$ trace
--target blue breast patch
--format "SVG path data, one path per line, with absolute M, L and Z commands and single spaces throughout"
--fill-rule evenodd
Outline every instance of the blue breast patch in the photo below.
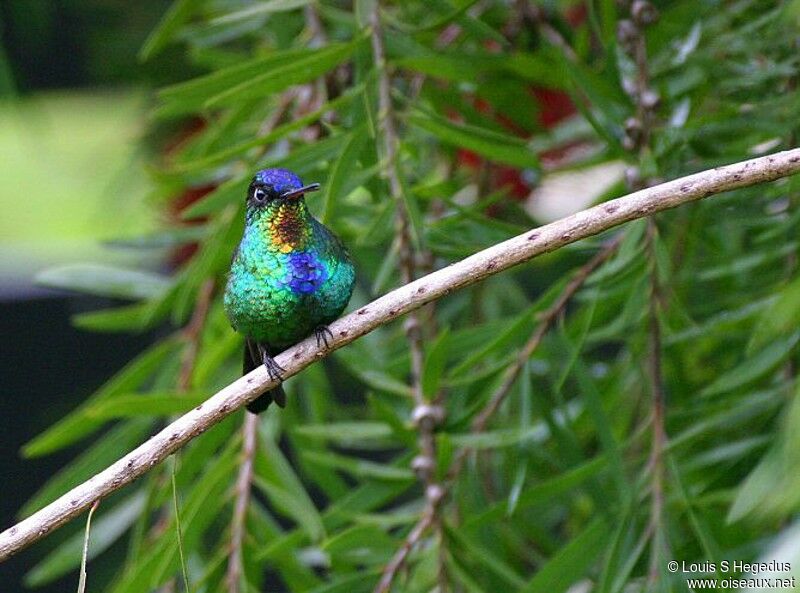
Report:
M 288 269 L 286 274 L 282 280 L 282 283 L 288 285 L 295 294 L 309 294 L 317 291 L 329 276 L 325 263 L 319 260 L 313 253 L 305 252 L 291 253 L 288 260 Z

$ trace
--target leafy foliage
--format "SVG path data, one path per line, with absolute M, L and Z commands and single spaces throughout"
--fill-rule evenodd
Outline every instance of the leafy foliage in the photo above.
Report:
M 666 560 L 712 561 L 766 557 L 798 513 L 797 311 L 797 206 L 800 178 L 731 193 L 657 216 L 652 250 L 644 220 L 626 225 L 616 253 L 592 273 L 519 370 L 510 392 L 484 431 L 474 432 L 474 423 L 573 274 L 608 237 L 585 242 L 451 296 L 426 311 L 424 394 L 443 403 L 447 418 L 437 431 L 437 476 L 451 487 L 440 508 L 442 527 L 424 534 L 395 581 L 395 591 L 431 591 L 442 578 L 456 591 L 562 592 L 585 578 L 595 591 L 686 591 L 684 576 L 666 573 Z M 798 143 L 798 2 L 662 0 L 658 22 L 646 28 L 650 81 L 661 97 L 650 143 L 639 155 L 625 149 L 626 121 L 637 112 L 628 92 L 637 69 L 614 37 L 624 12 L 613 0 L 588 1 L 588 17 L 576 23 L 573 3 L 552 2 L 531 15 L 522 3 L 435 0 L 386 4 L 381 11 L 398 123 L 403 199 L 423 266 L 438 267 L 539 224 L 493 180 L 500 164 L 523 169 L 529 181 L 555 173 L 542 156 L 556 147 L 588 147 L 556 170 L 579 170 L 622 159 L 647 178 L 671 178 Z M 171 275 L 83 266 L 53 270 L 42 278 L 51 284 L 140 300 L 119 309 L 80 315 L 75 322 L 97 331 L 139 331 L 169 322 L 182 328 L 202 306 L 202 286 L 212 278 L 219 289 L 241 230 L 244 190 L 255 168 L 284 165 L 326 188 L 309 206 L 341 235 L 359 265 L 355 307 L 400 282 L 393 216 L 378 149 L 383 128 L 376 87 L 383 70 L 374 62 L 367 25 L 374 0 L 233 2 L 177 0 L 141 52 L 148 58 L 170 44 L 181 44 L 205 74 L 160 90 L 154 108 L 156 128 L 195 115 L 204 125 L 154 168 L 161 195 L 211 184 L 214 188 L 182 213 L 199 227 L 170 229 L 134 243 L 154 247 L 198 241 L 197 253 Z M 377 330 L 288 381 L 289 405 L 260 419 L 243 551 L 243 591 L 368 592 L 424 510 L 424 489 L 409 467 L 418 447 L 409 389 L 410 357 L 401 322 Z M 165 421 L 238 376 L 242 340 L 228 327 L 217 292 L 196 331 L 172 334 L 133 361 L 85 404 L 27 445 L 26 455 L 46 455 L 80 440 L 88 450 L 46 485 L 23 511 L 32 511 L 99 469 Z M 224 592 L 236 479 L 242 455 L 241 412 L 193 441 L 179 455 L 175 479 L 191 591 Z M 105 587 L 111 593 L 145 593 L 182 580 L 175 526 L 171 468 L 155 467 L 144 480 L 99 507 L 90 558 L 106 549 L 117 567 Z M 667 402 L 664 484 L 656 485 L 650 451 L 654 407 L 648 383 L 650 312 L 655 297 L 661 334 L 661 371 Z M 80 564 L 81 526 L 27 575 L 32 586 L 57 578 Z M 578 112 L 550 127 L 537 115 L 548 106 L 533 89 L 568 93 Z M 189 385 L 180 386 L 182 367 L 196 345 Z M 446 481 L 465 447 L 472 451 L 452 484 Z M 664 493 L 662 519 L 654 520 L 651 502 Z M 603 198 L 625 192 L 618 182 Z M 653 273 L 662 291 L 650 294 Z

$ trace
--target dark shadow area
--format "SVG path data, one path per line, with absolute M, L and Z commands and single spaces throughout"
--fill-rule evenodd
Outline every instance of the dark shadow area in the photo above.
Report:
M 0 366 L 3 388 L 0 398 L 0 429 L 3 435 L 3 449 L 0 458 L 0 474 L 3 480 L 3 494 L 0 498 L 0 529 L 5 529 L 15 521 L 17 511 L 46 481 L 81 450 L 82 444 L 50 456 L 34 459 L 23 459 L 19 449 L 27 442 L 74 408 L 114 373 L 152 341 L 152 335 L 137 336 L 87 333 L 70 326 L 70 317 L 75 311 L 95 307 L 97 299 L 66 296 L 52 296 L 21 300 L 0 300 L 0 334 L 4 337 Z M 0 590 L 4 593 L 20 593 L 31 590 L 22 587 L 23 576 L 59 539 L 57 531 L 52 540 L 41 543 L 0 565 Z M 47 587 L 36 589 L 42 593 L 55 593 L 74 589 L 77 585 L 77 573 Z

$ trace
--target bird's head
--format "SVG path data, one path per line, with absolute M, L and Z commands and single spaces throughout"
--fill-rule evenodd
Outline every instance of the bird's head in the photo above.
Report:
M 271 168 L 258 171 L 255 175 L 248 189 L 246 203 L 248 210 L 256 210 L 269 209 L 295 202 L 302 202 L 304 194 L 308 192 L 317 191 L 321 186 L 317 183 L 304 185 L 296 174 L 286 169 Z

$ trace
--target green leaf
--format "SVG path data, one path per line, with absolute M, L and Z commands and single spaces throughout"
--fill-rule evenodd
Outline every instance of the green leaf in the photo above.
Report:
M 293 432 L 299 435 L 331 441 L 341 446 L 349 447 L 362 441 L 384 440 L 392 436 L 392 430 L 387 424 L 380 422 L 337 422 L 322 424 L 310 424 L 302 425 L 292 428 Z
M 525 583 L 524 579 L 512 568 L 505 563 L 492 549 L 481 544 L 476 538 L 470 537 L 463 533 L 458 529 L 453 529 L 447 526 L 447 536 L 456 542 L 458 546 L 468 553 L 479 566 L 483 569 L 487 569 L 499 577 L 510 587 L 516 590 L 523 586 Z
M 85 330 L 97 332 L 142 332 L 150 326 L 150 317 L 151 307 L 150 303 L 137 303 L 132 305 L 78 314 L 71 317 L 72 324 L 76 327 Z
M 301 117 L 297 117 L 266 134 L 245 141 L 192 160 L 180 160 L 170 170 L 179 173 L 188 173 L 201 171 L 226 162 L 251 150 L 290 136 L 292 132 L 303 129 L 317 120 L 324 114 L 344 107 L 363 93 L 365 86 L 363 83 L 350 88 L 334 99 L 326 103 L 318 109 Z M 191 218 L 209 213 L 215 209 L 196 210 L 195 206 L 203 201 L 190 205 L 182 214 L 186 218 Z
M 581 532 L 573 536 L 565 546 L 543 566 L 527 584 L 520 589 L 520 593 L 562 593 L 566 591 L 586 574 L 602 551 L 606 549 L 608 532 L 609 528 L 602 519 L 595 519 Z
M 324 200 L 321 218 L 323 223 L 328 224 L 335 219 L 335 212 L 336 202 L 344 197 L 344 189 L 347 182 L 357 169 L 358 158 L 368 139 L 366 124 L 362 124 L 351 132 L 338 157 L 334 162 L 331 168 L 324 191 Z
M 259 74 L 253 76 L 234 86 L 211 97 L 205 102 L 204 107 L 213 108 L 223 106 L 253 98 L 262 98 L 281 91 L 291 86 L 304 83 L 326 73 L 349 58 L 366 37 L 362 35 L 345 44 L 333 44 L 315 51 L 303 57 L 298 57 L 272 69 L 264 70 Z
M 475 579 L 475 573 L 461 565 L 458 558 L 451 554 L 447 556 L 447 568 L 458 580 L 465 588 L 468 593 L 491 593 L 484 589 Z
M 693 530 L 702 546 L 704 552 L 707 558 L 716 563 L 723 557 L 718 543 L 713 533 L 702 516 L 703 510 L 693 508 L 693 501 L 686 490 L 683 478 L 673 456 L 668 456 L 669 467 L 672 478 L 672 482 L 676 487 L 676 491 L 686 510 Z
M 322 139 L 310 144 L 296 148 L 283 158 L 270 162 L 270 166 L 288 168 L 296 171 L 300 174 L 305 174 L 311 171 L 317 171 L 327 161 L 333 160 L 342 149 L 347 139 L 347 135 L 339 134 Z
M 527 487 L 520 494 L 515 510 L 519 512 L 523 509 L 550 501 L 575 488 L 607 468 L 608 460 L 604 457 L 596 457 L 596 458 L 568 470 L 559 475 Z M 506 501 L 501 501 L 492 505 L 481 513 L 468 518 L 463 526 L 469 529 L 501 520 L 505 517 L 508 508 Z
M 738 521 L 751 514 L 757 517 L 764 517 L 775 512 L 776 507 L 784 506 L 784 512 L 796 507 L 798 501 L 797 488 L 800 484 L 800 480 L 791 478 L 787 479 L 788 475 L 796 474 L 794 467 L 784 462 L 786 458 L 778 447 L 770 449 L 755 468 L 742 483 L 731 506 L 726 520 L 730 523 Z M 793 489 L 785 489 L 789 485 Z
M 267 0 L 244 9 L 232 12 L 211 21 L 212 25 L 226 24 L 242 20 L 248 20 L 258 16 L 267 15 L 271 13 L 293 10 L 308 5 L 312 0 Z
M 405 383 L 377 370 L 361 370 L 357 375 L 365 384 L 377 390 L 405 397 L 411 397 L 411 388 Z
M 161 104 L 155 113 L 162 116 L 179 115 L 199 111 L 203 108 L 204 103 L 210 98 L 266 72 L 294 63 L 314 55 L 314 50 L 302 48 L 292 48 L 287 50 L 272 52 L 265 56 L 252 59 L 227 68 L 220 69 L 207 75 L 161 89 L 158 93 Z
M 520 496 L 527 477 L 527 464 L 523 462 L 518 464 L 513 483 L 508 495 L 507 506 L 507 516 L 512 516 L 517 508 Z
M 182 393 L 174 392 L 121 395 L 115 397 L 111 400 L 103 401 L 88 407 L 85 412 L 86 417 L 105 420 L 141 416 L 166 416 L 183 413 L 203 402 L 210 394 L 205 391 L 197 391 L 192 393 Z
M 507 355 L 510 348 L 524 336 L 531 333 L 533 329 L 533 317 L 536 307 L 532 307 L 515 318 L 507 320 L 504 328 L 493 331 L 493 336 L 480 348 L 467 350 L 470 354 L 460 363 L 449 372 L 450 377 L 458 377 L 471 372 L 484 360 L 497 353 Z
M 104 241 L 105 245 L 115 248 L 141 250 L 157 250 L 177 248 L 189 243 L 202 241 L 209 234 L 206 225 L 198 224 L 192 226 L 171 228 L 167 230 L 154 231 L 143 234 Z
M 645 252 L 642 248 L 642 243 L 647 224 L 646 220 L 631 221 L 625 228 L 624 236 L 616 253 L 587 278 L 587 285 L 595 285 L 612 278 L 629 270 L 636 260 L 642 260 Z
M 493 449 L 532 443 L 540 443 L 546 440 L 550 435 L 550 430 L 544 422 L 539 422 L 527 428 L 504 428 L 476 433 L 455 434 L 451 435 L 453 444 L 459 447 L 467 447 L 478 450 Z
M 624 500 L 629 493 L 633 493 L 634 489 L 630 483 L 625 472 L 622 451 L 612 431 L 613 423 L 603 408 L 602 404 L 603 398 L 590 373 L 583 361 L 579 358 L 576 365 L 575 375 L 581 390 L 581 395 L 585 407 L 594 422 L 603 449 L 608 457 L 614 476 L 620 499 Z
M 363 569 L 354 574 L 347 575 L 340 578 L 334 578 L 329 582 L 309 590 L 308 593 L 366 593 L 372 590 L 380 571 L 376 569 Z
M 395 540 L 380 529 L 374 525 L 358 525 L 345 529 L 322 543 L 322 549 L 330 555 L 335 566 L 342 562 L 354 565 L 367 565 L 385 564 L 395 552 L 396 546 Z
M 445 25 L 456 19 L 462 15 L 479 0 L 467 0 L 462 2 L 458 2 L 455 7 L 451 8 L 444 2 L 434 4 L 435 10 L 439 11 L 443 8 L 449 8 L 448 12 L 428 22 L 418 25 L 407 25 L 395 20 L 393 24 L 405 32 L 410 33 L 416 33 L 436 29 Z
M 707 336 L 724 334 L 728 334 L 746 321 L 762 312 L 766 308 L 776 301 L 772 296 L 765 299 L 754 300 L 735 310 L 722 310 L 697 325 L 693 325 L 684 330 L 672 334 L 667 337 L 666 344 L 669 346 Z
M 800 460 L 800 386 L 795 386 L 795 391 L 782 420 L 777 437 L 756 466 L 741 483 L 728 513 L 727 522 L 734 522 L 749 516 L 761 522 L 768 520 L 783 520 L 794 515 L 800 501 L 800 474 L 796 471 Z
M 415 476 L 410 469 L 358 459 L 330 452 L 302 451 L 301 454 L 307 461 L 347 472 L 355 477 L 385 480 L 412 480 Z
M 479 17 L 464 13 L 475 4 L 474 0 L 470 0 L 457 2 L 454 9 L 451 3 L 443 0 L 431 0 L 426 5 L 426 13 L 437 13 L 441 16 L 433 20 L 418 24 L 410 24 L 402 21 L 395 17 L 393 13 L 387 11 L 382 16 L 395 28 L 407 34 L 417 34 L 439 28 L 453 21 L 466 33 L 478 40 L 482 41 L 490 39 L 503 46 L 508 46 L 509 42 L 499 31 L 483 22 Z
M 540 55 L 531 53 L 513 53 L 502 55 L 444 52 L 408 56 L 404 54 L 391 60 L 400 67 L 452 82 L 462 82 L 473 83 L 489 78 L 485 84 L 489 84 L 499 77 L 512 77 L 540 84 L 549 88 L 563 88 L 565 84 L 564 78 L 553 68 L 552 61 Z M 480 95 L 482 90 L 479 86 L 477 91 Z M 535 104 L 531 98 L 531 109 Z
M 449 331 L 446 327 L 439 335 L 427 351 L 424 363 L 422 375 L 422 387 L 423 393 L 429 401 L 433 400 L 437 395 L 451 346 Z
M 401 191 L 400 196 L 402 200 L 408 220 L 410 233 L 414 249 L 419 250 L 424 250 L 425 246 L 425 225 L 422 214 L 416 196 L 406 186 L 404 176 L 401 174 L 400 179 Z
M 437 115 L 415 111 L 409 118 L 410 123 L 431 133 L 445 143 L 472 150 L 494 161 L 518 167 L 538 169 L 539 165 L 538 159 L 524 140 L 497 132 L 467 124 L 457 124 Z
M 276 521 L 268 510 L 258 504 L 250 504 L 248 510 L 248 536 L 251 540 L 250 545 L 246 544 L 245 553 L 245 566 L 256 566 L 253 559 L 262 549 L 275 541 L 286 537 L 283 527 Z M 272 555 L 269 562 L 271 567 L 279 574 L 289 590 L 294 591 L 307 591 L 319 585 L 321 581 L 314 572 L 313 567 L 309 565 L 302 553 L 297 554 L 295 549 L 286 549 L 281 553 Z M 220 546 L 223 557 L 217 577 L 221 579 L 228 559 L 229 553 L 225 545 Z M 218 591 L 221 584 L 215 588 L 212 583 L 210 591 Z M 247 574 L 253 574 L 246 568 Z M 308 541 L 303 537 L 303 543 Z
M 393 403 L 377 394 L 371 393 L 368 397 L 370 406 L 374 411 L 374 415 L 379 419 L 383 420 L 390 429 L 393 436 L 396 440 L 408 446 L 416 446 L 417 438 L 417 433 L 407 420 L 406 411 L 392 405 Z
M 715 280 L 731 276 L 740 276 L 771 261 L 784 258 L 797 251 L 797 243 L 793 242 L 789 242 L 774 249 L 768 250 L 746 255 L 742 255 L 730 260 L 723 264 L 712 268 L 702 270 L 697 276 L 698 280 L 706 281 Z
M 739 364 L 721 375 L 707 387 L 701 391 L 700 395 L 706 397 L 724 393 L 748 384 L 758 379 L 778 366 L 792 351 L 800 338 L 800 331 L 789 336 L 775 341 L 749 359 Z
M 185 220 L 189 220 L 193 218 L 210 215 L 216 213 L 230 204 L 239 203 L 243 203 L 247 188 L 250 181 L 250 176 L 236 176 L 226 180 L 209 193 L 197 201 L 189 205 L 186 209 L 181 212 L 181 217 Z
M 615 518 L 617 526 L 609 540 L 608 548 L 604 565 L 598 581 L 598 593 L 616 593 L 623 590 L 625 583 L 639 560 L 646 544 L 651 538 L 644 536 L 639 537 L 638 541 L 634 540 L 635 530 L 635 513 L 637 505 L 633 496 L 621 514 Z
M 306 490 L 302 482 L 280 449 L 270 437 L 261 433 L 255 462 L 256 476 L 256 484 L 263 489 L 273 502 L 302 527 L 312 541 L 319 541 L 325 536 L 325 528 L 320 514 Z
M 290 492 L 273 483 L 267 481 L 259 477 L 254 477 L 254 484 L 265 493 L 271 502 L 287 516 L 296 521 L 306 532 L 311 541 L 317 541 L 324 536 L 324 527 L 317 512 L 309 514 L 308 511 L 310 500 L 307 495 L 299 499 Z
M 136 300 L 154 298 L 160 296 L 170 286 L 171 282 L 169 278 L 149 272 L 119 268 L 107 265 L 93 264 L 71 264 L 60 267 L 51 268 L 40 273 L 35 278 L 38 283 L 51 287 L 72 290 L 105 297 Z
M 326 529 L 331 532 L 350 522 L 356 517 L 385 505 L 402 495 L 415 481 L 373 481 L 355 488 L 342 497 L 334 501 L 324 513 L 324 524 Z M 298 530 L 293 530 L 282 537 L 270 543 L 268 547 L 258 552 L 257 559 L 261 561 L 275 557 L 291 546 L 296 546 L 302 539 L 303 534 Z M 402 463 L 410 463 L 410 456 L 402 459 Z
M 242 351 L 243 345 L 243 340 L 241 336 L 235 332 L 231 330 L 220 336 L 211 343 L 205 345 L 198 355 L 193 375 L 193 382 L 197 385 L 208 385 L 218 373 L 225 363 L 229 363 L 231 358 L 234 354 Z
M 145 61 L 153 57 L 158 53 L 175 37 L 178 30 L 182 27 L 197 8 L 201 4 L 201 0 L 175 0 L 170 7 L 158 25 L 150 34 L 143 45 L 139 53 L 139 60 Z
M 796 278 L 780 290 L 776 300 L 767 306 L 754 324 L 754 330 L 747 348 L 749 354 L 773 340 L 777 339 L 791 332 L 797 327 L 800 316 L 800 278 Z
M 621 86 L 600 76 L 584 64 L 570 60 L 559 52 L 557 67 L 567 80 L 572 95 L 573 103 L 592 126 L 601 138 L 606 142 L 613 153 L 620 154 L 624 152 L 619 142 L 620 130 L 620 122 L 625 120 L 627 99 L 622 93 Z

